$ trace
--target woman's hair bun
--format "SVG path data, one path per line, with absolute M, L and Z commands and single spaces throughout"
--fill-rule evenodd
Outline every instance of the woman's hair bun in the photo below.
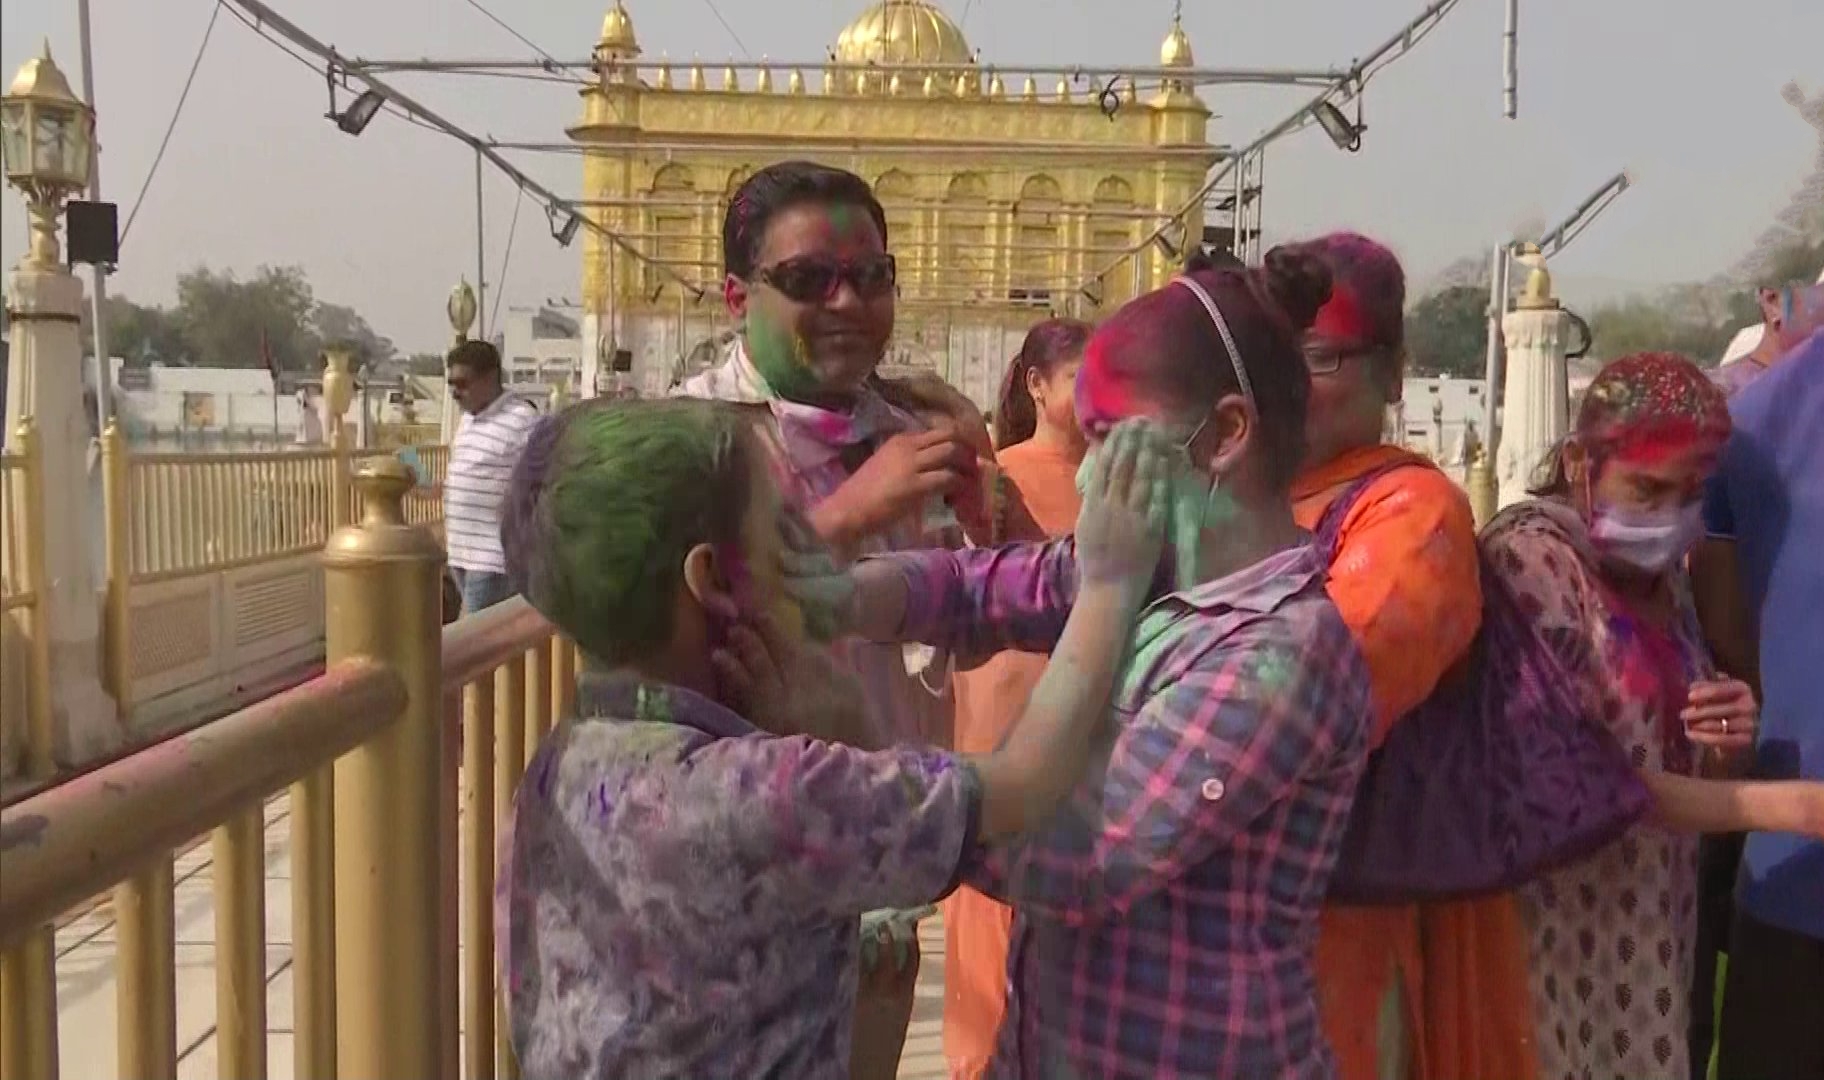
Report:
M 1279 245 L 1267 251 L 1263 267 L 1257 272 L 1268 294 L 1295 328 L 1301 332 L 1310 327 L 1321 307 L 1329 300 L 1332 290 L 1332 274 L 1322 257 L 1305 245 Z
M 1227 249 L 1210 249 L 1200 248 L 1191 253 L 1183 262 L 1182 272 L 1187 275 L 1193 275 L 1204 271 L 1225 270 L 1246 270 L 1246 264 Z

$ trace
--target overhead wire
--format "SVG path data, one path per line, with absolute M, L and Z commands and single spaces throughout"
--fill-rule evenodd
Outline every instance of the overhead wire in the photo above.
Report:
M 751 52 L 719 9 L 714 0 L 704 0 L 704 2 L 716 19 L 741 51 L 743 55 L 751 59 Z
M 477 0 L 464 0 L 467 4 L 517 40 L 538 54 L 552 65 L 561 66 L 561 62 L 552 55 L 515 29 Z
M 120 235 L 120 242 L 124 244 L 161 164 L 182 114 L 223 6 L 222 0 L 216 0 L 203 36 L 194 57 L 171 117 L 152 162 L 130 209 Z
M 1232 152 L 1207 178 L 1205 183 L 1171 215 L 1171 219 L 1133 246 L 1128 252 L 1096 270 L 1079 284 L 1080 289 L 1088 289 L 1160 241 L 1195 208 L 1245 160 L 1279 138 L 1303 129 L 1313 123 L 1316 107 L 1340 95 L 1345 100 L 1359 96 L 1374 74 L 1406 55 L 1435 28 L 1459 0 L 1434 0 L 1420 15 L 1408 22 L 1401 32 L 1384 43 L 1365 61 L 1357 61 L 1321 92 L 1288 117 L 1264 131 L 1245 147 Z
M 574 216 L 578 222 L 612 246 L 624 251 L 638 263 L 650 265 L 700 299 L 709 289 L 704 284 L 690 280 L 661 265 L 619 233 L 580 210 L 575 201 L 561 197 L 505 159 L 482 138 L 437 115 L 364 70 L 359 61 L 351 61 L 296 26 L 261 0 L 218 0 L 241 10 L 234 12 L 250 30 L 316 72 L 337 71 L 355 79 L 381 95 L 390 109 L 413 123 L 468 145 L 512 180 L 523 191 L 540 201 L 549 213 L 559 212 Z M 318 56 L 324 67 L 305 59 L 269 34 L 263 23 L 270 23 L 282 37 Z
M 496 278 L 494 303 L 487 325 L 491 327 L 497 327 L 499 310 L 504 294 L 520 212 L 524 204 L 526 194 L 524 188 L 519 188 L 503 253 L 500 271 Z

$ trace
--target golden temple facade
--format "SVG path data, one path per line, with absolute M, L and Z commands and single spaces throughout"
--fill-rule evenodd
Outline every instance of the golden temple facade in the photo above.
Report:
M 1208 139 L 1210 113 L 1188 81 L 1173 80 L 1168 69 L 1192 66 L 1191 43 L 1175 19 L 1160 50 L 1161 77 L 1143 86 L 1130 77 L 1022 75 L 985 64 L 950 17 L 927 0 L 883 0 L 838 32 L 825 64 L 813 70 L 743 65 L 716 72 L 647 58 L 624 0 L 608 12 L 594 54 L 598 78 L 582 92 L 582 118 L 567 131 L 584 156 L 584 205 L 598 224 L 626 238 L 630 252 L 586 230 L 582 282 L 586 336 L 603 356 L 631 352 L 633 384 L 644 393 L 661 392 L 694 348 L 730 328 L 720 300 L 722 220 L 731 195 L 752 170 L 782 159 L 805 158 L 852 170 L 872 183 L 888 215 L 889 245 L 902 267 L 898 327 L 891 362 L 933 368 L 982 401 L 1031 322 L 1054 312 L 1092 319 L 1167 278 L 1184 247 L 1202 238 L 1203 212 L 1197 193 L 1223 151 Z M 1183 243 L 1146 244 L 1161 226 Z

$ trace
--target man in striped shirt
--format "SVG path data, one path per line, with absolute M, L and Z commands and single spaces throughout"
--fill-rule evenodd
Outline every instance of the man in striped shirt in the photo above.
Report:
M 449 354 L 447 366 L 448 389 L 463 412 L 453 443 L 443 494 L 448 560 L 462 597 L 463 615 L 471 614 L 507 599 L 513 593 L 507 579 L 500 537 L 502 503 L 514 467 L 540 414 L 530 402 L 504 390 L 499 352 L 489 341 L 467 340 Z

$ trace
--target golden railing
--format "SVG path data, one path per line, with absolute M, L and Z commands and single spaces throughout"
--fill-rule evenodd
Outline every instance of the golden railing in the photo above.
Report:
M 109 688 L 123 716 L 129 716 L 133 705 L 131 595 L 135 588 L 298 558 L 319 552 L 333 529 L 351 520 L 356 502 L 350 473 L 363 462 L 393 456 L 397 450 L 339 448 L 205 454 L 131 451 L 120 426 L 111 423 L 101 436 L 105 546 L 106 613 L 104 623 Z M 440 489 L 447 466 L 447 448 L 435 445 L 411 447 L 428 476 L 405 499 L 405 516 L 411 524 L 435 525 L 441 521 Z
M 213 843 L 219 1076 L 248 1080 L 267 1074 L 262 806 L 283 793 L 290 799 L 295 1075 L 315 1080 L 516 1075 L 497 1010 L 491 915 L 496 828 L 540 739 L 572 701 L 576 653 L 518 599 L 439 631 L 440 547 L 428 531 L 404 521 L 409 472 L 397 461 L 376 461 L 360 469 L 362 520 L 333 534 L 325 551 L 329 657 L 325 674 L 295 689 L 0 810 L 0 1080 L 55 1080 L 58 1074 L 54 918 L 109 888 L 118 922 L 117 1032 L 120 1075 L 138 1080 L 169 1080 L 177 1072 L 173 850 L 206 832 Z
M 50 643 L 44 549 L 32 523 L 41 521 L 44 503 L 43 477 L 37 429 L 28 417 L 16 431 L 16 449 L 0 451 L 0 634 L 12 629 L 28 642 L 26 672 L 12 671 L 14 677 L 25 675 L 26 724 L 22 736 L 26 773 L 39 778 L 53 773 L 52 744 L 53 713 L 50 692 Z M 6 678 L 8 657 L 0 652 L 0 678 Z

